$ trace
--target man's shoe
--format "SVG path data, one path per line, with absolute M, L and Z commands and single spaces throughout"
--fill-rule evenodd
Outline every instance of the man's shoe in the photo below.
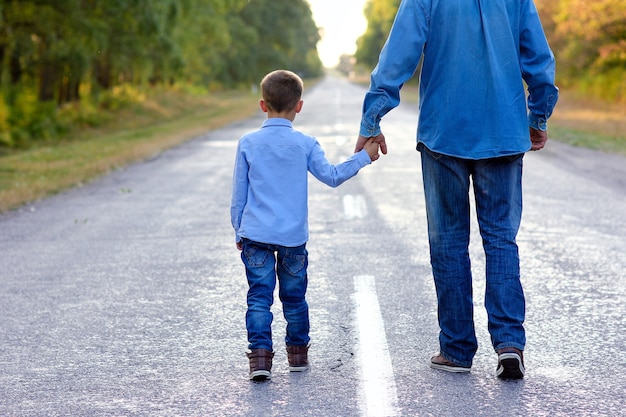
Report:
M 287 346 L 286 349 L 288 354 L 289 370 L 292 372 L 299 372 L 303 371 L 307 369 L 309 365 L 308 360 L 308 350 L 310 345 L 305 346 Z
M 499 378 L 506 379 L 522 379 L 525 373 L 525 369 L 523 359 L 523 352 L 517 348 L 509 347 L 498 350 L 498 364 L 496 374 Z
M 251 380 L 260 381 L 271 379 L 271 375 L 272 361 L 274 354 L 273 352 L 263 349 L 254 349 L 252 350 L 248 350 L 246 354 L 249 360 L 250 368 L 250 374 L 249 376 Z
M 466 367 L 458 365 L 450 361 L 444 357 L 439 353 L 432 357 L 431 358 L 430 363 L 430 367 L 434 369 L 445 370 L 443 371 L 458 373 L 466 373 L 471 371 L 471 367 Z

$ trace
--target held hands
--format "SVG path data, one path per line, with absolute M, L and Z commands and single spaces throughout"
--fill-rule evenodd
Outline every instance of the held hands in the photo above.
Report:
M 536 151 L 542 149 L 545 145 L 548 139 L 547 131 L 543 131 L 532 128 L 530 128 L 531 151 Z
M 365 149 L 369 156 L 372 162 L 377 160 L 380 156 L 378 152 L 379 150 L 379 143 L 375 142 L 373 138 L 368 138 L 362 148 Z
M 379 135 L 372 137 L 366 137 L 359 135 L 355 148 L 355 153 L 365 149 L 368 153 L 372 161 L 376 161 L 380 156 L 378 153 L 379 149 L 383 154 L 387 154 L 387 149 L 385 140 L 385 136 L 381 132 Z

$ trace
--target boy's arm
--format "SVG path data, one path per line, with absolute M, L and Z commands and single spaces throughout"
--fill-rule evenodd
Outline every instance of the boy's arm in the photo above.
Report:
M 372 158 L 366 149 L 364 149 L 352 155 L 345 161 L 336 165 L 332 165 L 326 158 L 323 150 L 320 144 L 316 141 L 310 153 L 308 164 L 308 169 L 311 174 L 320 181 L 334 188 L 356 175 L 361 168 L 369 164 L 378 157 L 377 150 L 379 145 L 375 144 L 376 152 Z M 370 152 L 372 152 L 372 145 L 369 146 Z
M 241 237 L 238 232 L 241 224 L 242 213 L 247 202 L 248 184 L 248 164 L 243 154 L 238 146 L 233 175 L 232 190 L 230 214 L 231 214 L 231 223 L 235 231 L 237 247 L 240 249 Z

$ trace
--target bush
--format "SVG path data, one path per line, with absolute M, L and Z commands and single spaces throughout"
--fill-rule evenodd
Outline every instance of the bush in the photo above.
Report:
M 9 124 L 8 120 L 10 111 L 3 98 L 0 96 L 0 148 L 12 147 L 12 143 Z
M 38 143 L 48 143 L 62 134 L 67 131 L 67 127 L 60 123 L 57 119 L 57 107 L 55 102 L 38 102 L 36 93 L 32 91 L 25 91 L 17 96 L 13 104 L 10 108 L 8 122 L 10 133 L 10 145 L 15 148 L 26 148 Z
M 114 111 L 123 108 L 132 103 L 141 102 L 145 100 L 145 94 L 140 91 L 140 89 L 129 84 L 123 84 L 106 91 L 102 92 L 99 98 L 99 104 L 103 109 L 112 110 Z
M 579 86 L 582 93 L 588 95 L 613 102 L 619 102 L 626 103 L 626 71 L 622 68 L 616 67 L 600 73 L 592 73 L 579 81 Z

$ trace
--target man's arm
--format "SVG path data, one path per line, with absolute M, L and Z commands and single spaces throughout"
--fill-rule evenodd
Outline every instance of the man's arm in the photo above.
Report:
M 369 90 L 364 99 L 359 135 L 355 149 L 359 151 L 368 138 L 375 138 L 383 154 L 388 153 L 385 138 L 380 129 L 380 121 L 385 114 L 400 104 L 400 90 L 405 82 L 414 74 L 419 62 L 428 31 L 428 21 L 419 1 L 403 0 L 400 5 L 387 40 L 380 54 L 378 64 L 371 74 Z
M 547 140 L 547 120 L 551 116 L 558 99 L 558 89 L 555 85 L 555 74 L 556 68 L 555 59 L 546 38 L 535 6 L 533 1 L 525 1 L 520 30 L 520 60 L 522 75 L 528 86 L 529 95 L 528 100 L 529 113 L 528 118 L 531 131 L 532 150 L 541 149 Z M 537 131 L 544 132 L 540 135 Z

